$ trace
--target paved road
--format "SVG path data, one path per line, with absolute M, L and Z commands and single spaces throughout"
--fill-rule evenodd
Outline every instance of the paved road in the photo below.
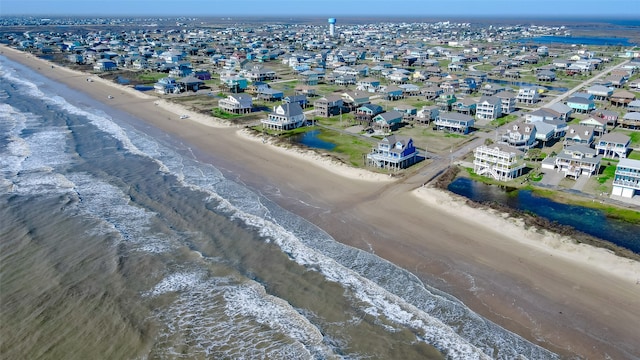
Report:
M 494 139 L 496 135 L 504 131 L 510 124 L 506 124 L 488 133 L 476 132 L 471 141 L 465 143 L 460 147 L 454 150 L 447 156 L 441 156 L 433 159 L 433 161 L 423 167 L 415 174 L 402 181 L 402 183 L 414 188 L 420 186 L 433 180 L 442 173 L 452 164 L 458 161 L 479 146 L 484 144 L 486 138 Z M 626 60 L 617 65 L 608 67 L 597 74 L 561 95 L 542 105 L 532 109 L 535 110 L 552 105 L 565 99 L 614 70 L 621 67 L 630 61 Z

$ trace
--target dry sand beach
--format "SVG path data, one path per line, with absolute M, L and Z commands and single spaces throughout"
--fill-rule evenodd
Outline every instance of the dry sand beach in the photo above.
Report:
M 615 256 L 607 251 L 586 245 L 575 244 L 571 239 L 536 229 L 525 229 L 519 221 L 494 211 L 471 208 L 456 196 L 430 187 L 418 187 L 380 175 L 338 164 L 314 153 L 280 148 L 213 118 L 191 112 L 164 100 L 78 72 L 63 68 L 6 47 L 1 47 L 2 55 L 26 65 L 46 76 L 86 93 L 116 108 L 130 113 L 192 146 L 202 162 L 223 157 L 223 165 L 246 184 L 265 193 L 267 183 L 279 190 L 278 194 L 264 193 L 282 206 L 302 216 L 324 229 L 338 241 L 372 252 L 412 272 L 423 281 L 459 298 L 474 311 L 529 340 L 569 358 L 613 359 L 640 358 L 640 309 L 640 263 Z M 188 114 L 190 118 L 180 119 L 181 114 Z

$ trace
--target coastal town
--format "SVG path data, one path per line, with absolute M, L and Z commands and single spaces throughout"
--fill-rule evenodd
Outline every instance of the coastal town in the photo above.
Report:
M 640 35 L 637 21 L 615 23 L 545 19 L 349 17 L 338 8 L 323 16 L 237 17 L 164 16 L 110 17 L 0 16 L 2 163 L 2 282 L 0 323 L 7 324 L 1 353 L 9 358 L 66 357 L 244 358 L 517 359 L 637 358 L 640 281 Z
M 340 162 L 397 177 L 413 176 L 414 182 L 426 184 L 455 163 L 479 181 L 517 186 L 530 185 L 582 195 L 590 199 L 636 209 L 640 206 L 640 48 L 613 42 L 595 45 L 566 42 L 539 43 L 540 38 L 570 39 L 571 30 L 563 25 L 484 25 L 446 21 L 434 22 L 366 23 L 342 24 L 334 18 L 297 23 L 293 21 L 252 22 L 225 18 L 209 22 L 194 18 L 160 19 L 5 19 L 1 42 L 22 51 L 118 83 L 255 132 L 256 136 L 269 137 L 329 153 Z M 189 118 L 184 113 L 177 120 Z

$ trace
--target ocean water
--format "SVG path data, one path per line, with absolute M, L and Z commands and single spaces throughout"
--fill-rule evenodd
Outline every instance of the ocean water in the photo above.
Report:
M 7 359 L 385 359 L 554 359 L 559 357 L 480 317 L 451 296 L 422 284 L 414 275 L 372 254 L 340 244 L 316 226 L 282 208 L 238 182 L 225 177 L 223 170 L 196 160 L 189 147 L 156 130 L 134 125 L 140 122 L 0 56 L 0 358 Z

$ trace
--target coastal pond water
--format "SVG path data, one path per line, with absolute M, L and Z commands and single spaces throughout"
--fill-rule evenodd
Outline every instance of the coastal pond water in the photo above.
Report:
M 584 37 L 562 36 L 541 36 L 539 37 L 527 38 L 515 40 L 516 42 L 523 43 L 543 43 L 541 44 L 550 43 L 573 44 L 586 45 L 613 46 L 631 46 L 633 45 L 628 38 L 616 37 Z
M 512 85 L 522 87 L 542 87 L 548 90 L 552 91 L 565 92 L 569 89 L 565 87 L 560 87 L 545 85 L 516 81 L 509 80 L 491 79 L 485 80 L 490 83 L 495 83 L 505 85 Z
M 293 141 L 311 148 L 326 150 L 331 150 L 335 148 L 336 144 L 326 141 L 322 140 L 317 137 L 321 134 L 321 130 L 312 130 L 296 136 L 292 138 Z
M 485 202 L 490 201 L 499 203 L 521 211 L 526 211 L 563 225 L 568 225 L 587 234 L 610 242 L 630 250 L 636 253 L 640 253 L 640 225 L 633 224 L 620 220 L 607 217 L 602 211 L 582 206 L 560 203 L 548 198 L 537 196 L 529 190 L 521 190 L 485 184 L 461 176 L 449 184 L 448 189 L 452 192 L 477 202 Z

